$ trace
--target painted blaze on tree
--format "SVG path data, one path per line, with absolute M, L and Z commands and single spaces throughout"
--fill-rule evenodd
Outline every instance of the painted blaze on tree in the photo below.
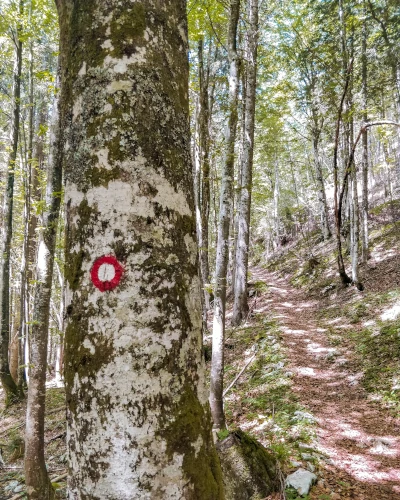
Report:
M 107 0 L 57 0 L 61 30 L 62 91 L 61 107 L 66 133 L 65 162 L 67 316 L 65 374 L 68 409 L 68 442 L 70 466 L 69 497 L 76 499 L 223 499 L 219 463 L 212 443 L 210 419 L 203 379 L 200 297 L 189 147 L 186 2 L 182 0 L 159 1 Z

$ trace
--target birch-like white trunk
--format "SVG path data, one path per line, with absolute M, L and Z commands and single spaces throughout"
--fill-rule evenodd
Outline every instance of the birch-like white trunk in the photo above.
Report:
M 223 395 L 224 347 L 227 277 L 229 254 L 229 235 L 232 216 L 235 149 L 235 142 L 238 117 L 238 85 L 239 81 L 238 68 L 237 39 L 237 30 L 240 7 L 240 0 L 230 0 L 230 15 L 228 37 L 228 53 L 230 69 L 229 78 L 229 115 L 225 141 L 225 156 L 222 175 L 218 227 L 214 298 L 214 307 L 211 374 L 210 402 L 214 429 L 225 429 L 225 420 L 223 404 Z
M 202 354 L 201 307 L 188 118 L 188 76 L 186 2 L 182 0 L 153 1 L 109 0 L 57 0 L 61 29 L 62 105 L 65 130 L 66 282 L 65 380 L 67 403 L 67 441 L 70 473 L 68 485 L 70 499 L 211 499 L 223 499 L 219 462 L 213 445 Z
M 275 159 L 274 164 L 274 183 L 273 206 L 273 215 L 274 231 L 275 249 L 280 246 L 280 235 L 279 212 L 279 208 L 280 186 L 279 165 L 277 159 Z
M 248 313 L 248 288 L 247 283 L 250 230 L 251 200 L 253 169 L 255 115 L 257 72 L 258 24 L 258 0 L 249 0 L 248 11 L 249 23 L 247 49 L 247 72 L 243 151 L 243 156 L 240 181 L 241 180 L 238 211 L 238 229 L 235 264 L 234 303 L 232 324 L 239 325 Z
M 362 136 L 362 193 L 361 214 L 362 236 L 362 260 L 365 265 L 368 259 L 369 249 L 368 213 L 369 206 L 368 193 L 368 172 L 369 168 L 368 147 L 368 130 L 364 129 Z M 367 40 L 366 11 L 365 0 L 363 2 L 363 15 L 362 38 L 362 96 L 363 118 L 365 124 L 368 120 L 368 115 L 367 111 L 368 101 L 368 88 L 367 55 Z

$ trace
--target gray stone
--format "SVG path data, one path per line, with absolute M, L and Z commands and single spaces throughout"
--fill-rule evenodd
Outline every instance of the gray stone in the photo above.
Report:
M 24 487 L 24 486 L 25 485 L 21 484 L 19 485 L 15 488 L 13 490 L 14 493 L 18 493 L 22 491 L 23 491 Z
M 303 421 L 311 423 L 315 423 L 316 421 L 315 417 L 311 414 L 307 412 L 298 410 L 294 412 L 294 416 L 295 420 L 299 421 Z
M 301 468 L 296 471 L 288 476 L 286 479 L 286 486 L 296 489 L 299 495 L 304 496 L 308 494 L 313 483 L 317 480 L 317 476 L 313 473 Z
M 20 484 L 19 482 L 14 480 L 14 481 L 9 482 L 7 486 L 3 489 L 7 492 L 10 491 L 12 491 Z

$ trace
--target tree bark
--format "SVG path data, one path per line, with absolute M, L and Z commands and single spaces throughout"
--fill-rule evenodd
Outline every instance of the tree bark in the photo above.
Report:
M 214 428 L 223 430 L 226 426 L 223 405 L 223 386 L 225 319 L 227 284 L 227 275 L 229 256 L 229 235 L 232 216 L 233 190 L 235 150 L 235 142 L 238 118 L 238 77 L 237 31 L 240 8 L 240 0 L 230 0 L 230 13 L 228 37 L 228 55 L 230 71 L 229 76 L 229 114 L 225 140 L 225 155 L 222 176 L 220 199 L 215 279 L 214 300 L 213 335 L 212 346 L 211 379 L 210 402 Z
M 368 132 L 366 128 L 362 135 L 362 145 L 363 149 L 362 154 L 362 205 L 361 210 L 362 232 L 362 260 L 365 265 L 367 263 L 369 251 L 368 215 L 369 206 L 368 193 L 368 161 Z M 367 105 L 368 107 L 368 88 L 367 53 L 367 32 L 366 9 L 365 0 L 363 2 L 363 15 L 362 38 L 362 97 L 363 121 L 365 124 L 368 120 Z
M 22 392 L 27 386 L 27 376 L 26 378 L 27 367 L 24 362 L 23 346 L 28 339 L 29 311 L 29 294 L 30 296 L 29 284 L 31 280 L 29 261 L 29 254 L 32 238 L 35 236 L 31 229 L 31 220 L 32 182 L 32 173 L 34 169 L 33 150 L 34 122 L 34 73 L 33 50 L 33 43 L 31 40 L 29 48 L 29 103 L 28 126 L 28 140 L 26 160 L 24 176 L 24 192 L 25 196 L 24 205 L 24 237 L 21 264 L 20 318 L 19 341 L 21 343 L 19 361 L 18 384 Z M 30 6 L 30 15 L 31 17 L 32 4 Z
M 200 264 L 203 286 L 208 284 L 210 272 L 209 265 L 209 223 L 210 201 L 210 120 L 209 97 L 209 68 L 205 69 L 203 52 L 204 46 L 203 38 L 198 43 L 199 69 L 199 80 L 200 90 L 199 103 L 200 107 L 199 120 L 199 131 L 201 175 L 200 225 L 201 229 L 200 254 Z M 206 286 L 204 292 L 205 307 L 208 310 L 210 306 L 210 295 Z
M 57 102 L 54 111 L 54 125 L 50 142 L 51 152 L 47 177 L 46 200 L 46 206 L 42 220 L 36 269 L 36 281 L 33 304 L 33 313 L 30 342 L 30 361 L 31 365 L 28 392 L 25 440 L 25 480 L 29 500 L 52 500 L 55 496 L 46 468 L 44 453 L 44 420 L 45 414 L 47 359 L 51 291 L 52 287 L 54 257 L 56 246 L 57 228 L 61 199 L 62 177 L 62 158 L 63 132 L 56 109 Z
M 274 231 L 275 249 L 279 248 L 280 244 L 280 232 L 279 209 L 280 187 L 279 165 L 277 157 L 275 158 L 274 163 L 274 171 L 273 194 L 273 217 Z
M 359 205 L 358 197 L 357 174 L 356 167 L 353 162 L 352 173 L 352 201 L 353 205 L 352 210 L 353 217 L 352 224 L 352 246 L 351 251 L 352 273 L 352 284 L 356 286 L 359 290 L 363 290 L 363 286 L 359 280 L 359 246 L 360 242 Z
M 235 268 L 234 301 L 232 324 L 239 325 L 248 313 L 248 290 L 247 283 L 250 230 L 251 201 L 254 146 L 255 112 L 257 76 L 258 20 L 258 0 L 249 0 L 249 20 L 247 60 L 247 77 L 244 134 L 243 155 L 238 213 L 238 232 Z
M 4 197 L 3 216 L 3 226 L 1 234 L 1 244 L 0 253 L 1 257 L 0 276 L 0 298 L 1 332 L 0 367 L 0 380 L 6 395 L 7 403 L 13 397 L 23 397 L 16 383 L 11 376 L 9 366 L 8 353 L 10 334 L 10 262 L 11 244 L 13 229 L 13 209 L 14 187 L 14 172 L 17 156 L 19 133 L 22 61 L 22 42 L 20 38 L 21 25 L 16 28 L 14 35 L 15 53 L 15 62 L 13 78 L 13 111 L 11 127 L 11 135 L 10 139 L 11 145 L 7 168 L 6 192 Z M 23 9 L 23 1 L 21 0 L 19 6 L 21 16 Z
M 65 379 L 67 406 L 67 442 L 70 462 L 69 497 L 74 499 L 105 498 L 124 500 L 178 498 L 223 499 L 220 467 L 212 440 L 211 421 L 203 377 L 201 307 L 189 133 L 187 35 L 186 2 L 182 0 L 153 1 L 112 0 L 88 2 L 84 0 L 57 0 L 61 30 L 61 56 L 62 78 L 61 111 L 66 138 L 65 159 L 66 245 L 65 279 L 66 284 Z
M 315 130 L 313 140 L 313 152 L 316 175 L 318 194 L 318 198 L 320 218 L 320 223 L 324 240 L 326 241 L 332 236 L 329 225 L 328 210 L 323 172 L 321 163 L 319 155 L 319 134 Z
M 349 167 L 346 168 L 342 189 L 339 197 L 338 163 L 339 136 L 344 104 L 349 85 L 353 63 L 353 61 L 351 61 L 347 70 L 345 79 L 345 83 L 338 111 L 338 115 L 336 125 L 333 161 L 334 183 L 334 197 L 335 219 L 336 238 L 337 246 L 337 257 L 338 269 L 341 280 L 344 285 L 351 283 L 351 280 L 346 272 L 343 258 L 341 237 L 342 217 L 342 209 L 343 197 L 346 190 L 348 175 L 350 171 Z

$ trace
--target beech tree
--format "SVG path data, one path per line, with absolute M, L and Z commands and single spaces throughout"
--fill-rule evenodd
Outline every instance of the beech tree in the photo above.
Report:
M 16 27 L 11 29 L 11 35 L 15 49 L 15 54 L 13 78 L 12 113 L 10 132 L 10 151 L 8 159 L 7 168 L 6 190 L 3 205 L 3 222 L 1 234 L 0 251 L 1 258 L 0 273 L 0 316 L 1 328 L 0 351 L 0 380 L 8 400 L 10 396 L 16 397 L 21 395 L 17 385 L 11 376 L 8 356 L 10 333 L 10 266 L 11 244 L 13 229 L 13 212 L 15 171 L 19 140 L 21 83 L 22 63 L 22 50 L 23 46 L 21 37 L 22 31 L 21 21 L 24 8 L 24 1 L 20 0 L 19 5 L 19 16 Z
M 235 142 L 238 118 L 238 92 L 239 86 L 237 43 L 237 32 L 240 10 L 240 0 L 231 0 L 229 22 L 228 37 L 229 83 L 229 118 L 226 130 L 225 145 L 225 154 L 221 185 L 220 200 L 215 278 L 215 289 L 212 350 L 210 403 L 215 429 L 225 429 L 225 419 L 223 407 L 223 387 L 224 353 L 225 321 L 227 285 L 227 275 L 229 256 L 229 234 L 232 217 L 234 165 L 235 157 Z
M 232 324 L 240 324 L 248 312 L 248 290 L 247 281 L 249 252 L 250 230 L 251 200 L 254 145 L 255 111 L 256 99 L 257 69 L 258 29 L 259 29 L 258 14 L 259 7 L 258 0 L 249 0 L 248 5 L 249 28 L 247 35 L 247 48 L 246 52 L 247 62 L 246 100 L 245 105 L 244 128 L 243 155 L 240 184 L 237 245 L 236 252 L 236 267 L 234 289 L 234 306 Z
M 198 267 L 188 120 L 188 72 L 186 2 L 182 0 L 107 1 L 57 0 L 61 33 L 62 92 L 60 105 L 66 144 L 64 154 L 66 221 L 66 297 L 65 378 L 68 413 L 68 444 L 70 465 L 69 494 L 71 498 L 152 498 L 223 498 L 218 458 L 213 446 L 210 415 L 203 380 L 200 285 Z

